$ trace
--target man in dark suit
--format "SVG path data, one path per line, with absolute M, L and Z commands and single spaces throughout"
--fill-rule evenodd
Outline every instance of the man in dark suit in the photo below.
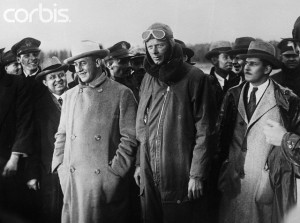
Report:
M 60 222 L 62 203 L 62 194 L 57 173 L 51 173 L 51 165 L 55 141 L 54 136 L 57 131 L 60 119 L 61 110 L 61 106 L 63 102 L 63 95 L 67 88 L 66 72 L 68 68 L 68 65 L 62 64 L 56 56 L 51 58 L 46 58 L 42 65 L 42 71 L 36 77 L 36 79 L 41 80 L 48 89 L 38 100 L 34 107 L 35 112 L 34 116 L 35 134 L 37 142 L 35 145 L 36 150 L 31 162 L 30 161 L 32 179 L 27 183 L 29 187 L 37 191 L 40 187 L 39 194 L 39 202 L 41 202 L 40 209 L 41 222 L 47 222 L 51 223 Z
M 24 174 L 24 164 L 26 157 L 31 153 L 32 145 L 32 108 L 28 91 L 27 86 L 24 81 L 20 76 L 13 76 L 2 72 L 0 75 L 0 103 L 1 107 L 0 112 L 0 174 L 0 208 L 13 214 L 18 215 L 23 218 L 27 213 L 27 204 L 25 203 L 26 189 Z M 1 69 L 3 72 L 3 64 Z

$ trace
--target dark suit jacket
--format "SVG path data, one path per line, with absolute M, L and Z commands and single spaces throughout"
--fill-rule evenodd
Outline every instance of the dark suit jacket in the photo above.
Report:
M 43 168 L 43 172 L 50 173 L 55 140 L 54 136 L 57 131 L 60 119 L 61 107 L 58 102 L 56 98 L 48 90 L 43 93 L 41 97 L 39 97 L 34 106 L 34 117 L 35 153 L 33 157 L 30 165 L 33 176 L 31 177 L 36 178 L 41 172 L 41 168 Z
M 27 86 L 24 81 L 23 77 L 4 74 L 0 74 L 0 158 L 5 161 L 9 159 L 11 152 L 17 152 L 21 153 L 30 154 L 32 149 L 32 106 Z

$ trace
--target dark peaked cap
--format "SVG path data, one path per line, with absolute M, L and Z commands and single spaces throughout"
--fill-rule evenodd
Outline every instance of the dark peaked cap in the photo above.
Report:
M 38 52 L 40 51 L 39 47 L 41 43 L 39 40 L 29 37 L 23 39 L 17 43 L 13 45 L 11 49 L 14 54 L 18 56 L 18 55 L 33 52 Z

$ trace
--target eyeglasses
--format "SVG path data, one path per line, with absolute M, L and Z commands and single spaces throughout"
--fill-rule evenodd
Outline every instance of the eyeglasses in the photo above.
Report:
M 165 33 L 163 30 L 154 29 L 152 30 L 146 30 L 146 31 L 142 33 L 142 37 L 143 41 L 147 41 L 150 37 L 152 35 L 155 39 L 159 39 L 159 40 L 164 38 L 166 34 Z

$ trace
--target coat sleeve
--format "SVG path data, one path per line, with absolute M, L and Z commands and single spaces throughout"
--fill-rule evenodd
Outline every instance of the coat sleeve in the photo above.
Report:
M 126 89 L 121 93 L 120 100 L 120 109 L 119 126 L 120 136 L 121 136 L 119 145 L 115 155 L 112 161 L 112 168 L 118 175 L 122 177 L 126 175 L 134 163 L 135 161 L 137 149 L 137 144 L 135 126 L 137 107 L 137 103 L 132 92 L 128 89 Z
M 12 147 L 12 151 L 13 153 L 24 154 L 30 154 L 33 152 L 32 137 L 33 130 L 32 113 L 33 107 L 28 87 L 22 78 L 17 78 L 17 90 L 16 115 L 16 130 L 15 141 Z
M 66 138 L 66 129 L 67 109 L 67 94 L 65 98 L 64 97 L 64 102 L 62 106 L 60 121 L 57 133 L 55 135 L 55 139 L 53 156 L 52 161 L 52 172 L 54 172 L 57 170 L 58 166 L 62 164 L 63 163 L 64 153 Z
M 202 180 L 206 179 L 209 171 L 209 164 L 211 153 L 212 146 L 213 131 L 215 123 L 216 112 L 215 101 L 211 98 L 212 92 L 212 88 L 208 76 L 203 74 L 199 74 L 201 79 L 194 83 L 193 82 L 192 99 L 193 113 L 196 133 L 195 136 L 195 145 L 193 151 L 193 155 L 190 172 L 190 178 L 197 178 Z

